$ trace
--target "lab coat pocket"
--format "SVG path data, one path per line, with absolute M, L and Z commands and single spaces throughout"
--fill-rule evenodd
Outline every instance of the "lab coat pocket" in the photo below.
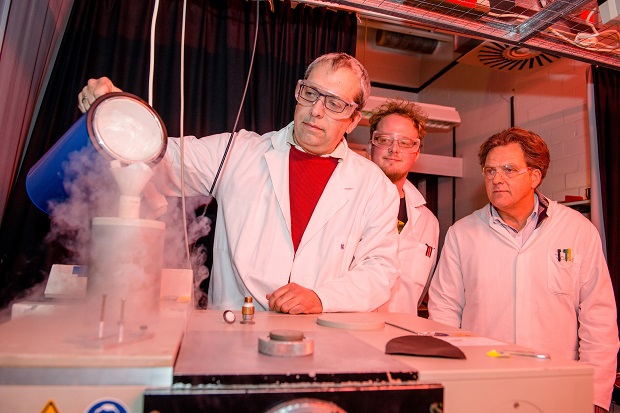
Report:
M 433 253 L 436 247 L 433 247 L 421 242 L 415 241 L 413 242 L 401 242 L 399 246 L 399 256 L 401 263 L 401 268 L 402 274 L 417 284 L 423 287 L 425 286 L 431 269 L 434 262 L 433 257 Z
M 548 267 L 547 282 L 550 293 L 557 294 L 573 295 L 580 265 L 580 261 L 579 257 L 573 256 L 569 262 L 562 256 L 558 257 L 558 253 L 554 251 L 549 254 L 548 261 Z

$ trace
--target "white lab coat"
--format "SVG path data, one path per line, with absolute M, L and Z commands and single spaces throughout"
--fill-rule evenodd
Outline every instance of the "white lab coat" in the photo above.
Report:
M 401 275 L 392 287 L 390 300 L 379 308 L 379 312 L 417 313 L 418 303 L 429 279 L 432 275 L 437 259 L 437 250 L 439 239 L 439 224 L 437 219 L 425 205 L 426 201 L 420 192 L 410 181 L 406 181 L 403 187 L 406 203 L 408 220 L 404 227 L 399 235 L 399 257 L 401 265 Z
M 214 193 L 219 204 L 214 245 L 214 260 L 209 292 L 209 309 L 240 309 L 245 296 L 253 296 L 257 310 L 268 309 L 268 300 L 264 297 L 290 281 L 313 290 L 321 300 L 324 312 L 351 311 L 371 311 L 388 300 L 391 287 L 399 274 L 397 228 L 398 192 L 376 165 L 348 149 L 344 140 L 345 156 L 339 162 L 316 206 L 296 253 L 292 245 L 289 191 L 289 146 L 285 139 L 293 134 L 293 122 L 281 130 L 261 135 L 241 129 L 236 136 Z M 197 139 L 189 136 L 185 140 L 186 195 L 207 194 L 223 154 L 229 134 L 220 134 Z M 165 195 L 179 195 L 180 181 L 180 139 L 169 139 L 168 150 L 158 166 L 167 177 L 157 185 Z
M 520 249 L 514 238 L 499 224 L 493 222 L 489 205 L 458 221 L 448 230 L 439 262 L 430 289 L 429 313 L 432 320 L 455 326 L 506 342 L 517 344 L 559 357 L 576 359 L 594 366 L 594 404 L 609 408 L 615 378 L 618 335 L 616 320 L 616 306 L 609 273 L 602 250 L 600 237 L 595 227 L 579 213 L 554 201 L 548 201 L 547 217 Z M 572 261 L 566 261 L 566 255 L 562 250 L 558 261 L 558 250 L 571 249 Z

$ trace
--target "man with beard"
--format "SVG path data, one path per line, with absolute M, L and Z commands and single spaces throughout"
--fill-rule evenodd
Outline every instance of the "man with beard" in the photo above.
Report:
M 384 105 L 378 108 L 369 119 L 371 138 L 368 149 L 372 161 L 379 166 L 396 187 L 400 196 L 398 219 L 399 241 L 399 258 L 401 262 L 401 276 L 392 288 L 390 300 L 380 307 L 379 311 L 417 313 L 417 309 L 423 300 L 436 263 L 439 234 L 438 220 L 425 205 L 425 199 L 413 184 L 407 180 L 407 175 L 420 154 L 421 143 L 426 133 L 426 116 L 418 106 L 411 102 L 389 101 Z

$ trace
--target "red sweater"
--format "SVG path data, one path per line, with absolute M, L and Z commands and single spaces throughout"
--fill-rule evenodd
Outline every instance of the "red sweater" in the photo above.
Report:
M 295 251 L 296 251 L 309 221 L 325 187 L 338 163 L 338 159 L 331 157 L 323 157 L 306 153 L 291 146 L 289 158 L 289 183 L 290 205 L 292 239 Z

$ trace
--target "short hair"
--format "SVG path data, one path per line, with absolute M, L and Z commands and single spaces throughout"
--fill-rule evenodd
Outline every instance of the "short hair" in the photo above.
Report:
M 392 114 L 396 114 L 408 119 L 413 123 L 417 130 L 420 141 L 422 141 L 426 134 L 428 116 L 419 106 L 412 102 L 401 100 L 389 100 L 378 108 L 374 110 L 369 120 L 371 138 L 379 122 L 385 117 Z
M 368 73 L 364 66 L 355 58 L 343 52 L 335 52 L 322 55 L 315 59 L 308 67 L 305 72 L 304 79 L 307 79 L 312 71 L 319 65 L 324 63 L 330 65 L 331 70 L 335 71 L 341 68 L 346 68 L 352 71 L 358 75 L 360 83 L 360 88 L 354 98 L 354 102 L 358 105 L 356 110 L 362 110 L 370 93 L 370 78 Z
M 481 167 L 485 166 L 487 156 L 491 149 L 500 146 L 504 146 L 513 143 L 518 143 L 523 152 L 527 166 L 531 168 L 540 170 L 542 175 L 541 182 L 546 175 L 550 162 L 550 154 L 547 146 L 544 140 L 537 134 L 519 127 L 512 127 L 496 134 L 487 139 L 480 147 L 478 154 L 479 162 Z

